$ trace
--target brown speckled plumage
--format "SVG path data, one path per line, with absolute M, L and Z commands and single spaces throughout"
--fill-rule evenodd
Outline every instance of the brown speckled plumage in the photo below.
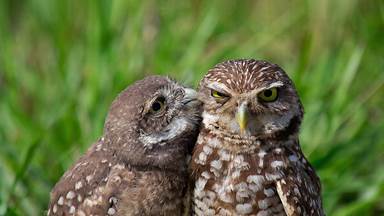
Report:
M 199 97 L 203 104 L 203 123 L 192 158 L 192 167 L 195 184 L 193 199 L 193 210 L 195 215 L 255 215 L 259 216 L 276 215 L 323 215 L 319 178 L 304 156 L 299 146 L 298 133 L 303 114 L 303 109 L 296 91 L 292 82 L 286 74 L 279 66 L 264 61 L 260 61 L 252 60 L 234 60 L 221 63 L 215 66 L 202 80 L 199 87 Z M 267 96 L 271 95 L 271 89 L 275 89 L 278 95 L 276 99 L 270 101 L 262 100 L 260 94 L 268 90 Z M 241 126 L 240 117 L 246 126 L 244 130 Z
M 182 86 L 167 78 L 156 76 L 150 76 L 132 85 L 122 92 L 112 104 L 105 124 L 103 136 L 66 172 L 51 192 L 51 198 L 48 210 L 48 215 L 165 215 L 181 215 L 185 210 L 185 199 L 187 195 L 187 187 L 188 179 L 186 159 L 191 152 L 198 133 L 200 103 L 196 99 L 196 91 Z

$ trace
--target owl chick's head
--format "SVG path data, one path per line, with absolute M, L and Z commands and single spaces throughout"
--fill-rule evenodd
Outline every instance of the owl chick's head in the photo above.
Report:
M 297 131 L 303 115 L 303 109 L 297 93 L 292 82 L 285 72 L 277 65 L 262 61 L 250 59 L 251 60 L 231 60 L 218 64 L 212 69 L 207 74 L 200 83 L 199 90 L 199 98 L 204 104 L 203 122 L 205 126 L 214 130 L 220 130 L 225 132 L 234 136 L 249 137 L 279 136 L 288 130 L 290 134 Z
M 116 98 L 111 107 L 105 125 L 104 132 L 104 136 L 110 144 L 110 147 L 120 159 L 132 165 L 149 166 L 153 165 L 162 168 L 166 168 L 170 166 L 178 166 L 178 161 L 184 161 L 186 154 L 190 153 L 195 142 L 199 128 L 201 103 L 197 99 L 197 94 L 195 90 L 183 86 L 168 78 L 159 76 L 150 76 L 142 80 L 138 81 L 126 89 Z

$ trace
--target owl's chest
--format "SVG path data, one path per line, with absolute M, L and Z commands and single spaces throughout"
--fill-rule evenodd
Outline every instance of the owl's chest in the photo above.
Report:
M 204 146 L 194 162 L 201 167 L 195 186 L 194 195 L 195 204 L 194 209 L 197 215 L 217 214 L 222 215 L 241 215 L 256 214 L 264 211 L 270 214 L 277 214 L 283 211 L 283 207 L 275 189 L 274 182 L 283 176 L 277 166 L 283 166 L 283 162 L 277 162 L 275 155 L 267 153 L 263 151 L 252 154 L 232 154 L 223 149 L 216 149 Z
M 184 200 L 187 184 L 187 176 L 182 176 L 182 173 L 167 173 L 163 171 L 151 171 L 147 172 L 141 172 L 137 174 L 137 178 L 132 181 L 129 186 L 123 187 L 120 195 L 118 204 L 120 208 L 119 215 L 180 215 L 184 208 Z

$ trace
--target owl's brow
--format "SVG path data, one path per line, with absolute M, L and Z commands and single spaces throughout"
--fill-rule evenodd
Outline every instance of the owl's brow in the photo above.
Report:
M 217 82 L 213 82 L 208 84 L 207 83 L 207 87 L 211 89 L 217 90 L 221 92 L 232 94 L 233 92 L 226 86 L 222 83 Z
M 276 87 L 279 87 L 284 86 L 284 83 L 280 81 L 275 82 L 271 83 L 270 83 L 267 85 L 260 88 L 257 88 L 249 92 L 242 94 L 251 95 L 257 94 L 260 92 L 264 90 Z M 208 88 L 220 91 L 223 91 L 227 93 L 233 94 L 234 92 L 232 91 L 228 88 L 222 83 L 217 82 L 213 82 L 208 84 L 207 85 Z
M 268 85 L 258 88 L 255 89 L 249 92 L 242 94 L 245 95 L 252 95 L 257 94 L 264 90 L 273 88 L 280 87 L 284 86 L 284 83 L 280 81 L 276 81 L 278 82 L 269 83 Z

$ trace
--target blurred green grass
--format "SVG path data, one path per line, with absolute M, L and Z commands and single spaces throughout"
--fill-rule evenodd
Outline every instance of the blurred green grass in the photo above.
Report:
M 230 58 L 250 58 L 265 59 L 281 65 L 295 81 L 306 110 L 301 136 L 301 142 L 304 151 L 317 170 L 322 180 L 324 203 L 328 215 L 384 215 L 384 5 L 383 1 L 333 0 L 313 1 L 308 0 L 242 1 L 184 1 L 92 0 L 77 1 L 21 0 L 0 0 L 0 215 L 42 215 L 47 205 L 50 189 L 68 167 L 102 132 L 103 122 L 109 105 L 118 92 L 134 81 L 152 73 L 169 75 L 187 84 L 195 86 L 208 69 L 217 63 Z

